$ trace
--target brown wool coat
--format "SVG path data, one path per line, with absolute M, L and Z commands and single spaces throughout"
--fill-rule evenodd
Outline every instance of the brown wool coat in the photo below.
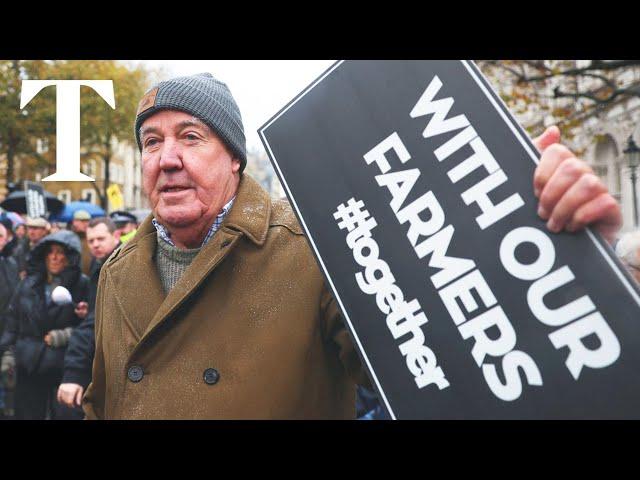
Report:
M 220 229 L 198 255 L 165 299 L 153 258 L 156 247 L 156 232 L 149 218 L 141 225 L 135 238 L 122 247 L 103 266 L 100 276 L 96 309 L 96 352 L 93 367 L 93 380 L 82 402 L 88 419 L 346 419 L 355 417 L 355 382 L 367 383 L 367 379 L 332 296 L 327 291 L 319 268 L 289 204 L 285 201 L 271 202 L 269 195 L 252 179 L 244 174 L 233 206 Z M 217 383 L 206 384 L 204 371 L 215 368 L 219 375 Z M 135 383 L 128 376 L 132 366 L 141 366 L 142 378 Z

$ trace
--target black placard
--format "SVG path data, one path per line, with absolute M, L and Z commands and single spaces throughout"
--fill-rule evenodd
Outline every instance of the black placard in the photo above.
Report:
M 532 191 L 533 174 L 539 153 L 472 61 L 349 61 L 336 63 L 259 130 L 260 136 L 345 317 L 354 341 L 392 418 L 463 418 L 638 418 L 640 410 L 640 297 L 636 286 L 606 243 L 589 229 L 577 234 L 552 234 L 537 214 L 538 202 Z

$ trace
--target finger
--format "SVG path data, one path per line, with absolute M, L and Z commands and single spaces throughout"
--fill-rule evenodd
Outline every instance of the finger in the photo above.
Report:
M 83 393 L 83 389 L 79 387 L 76 393 L 75 402 L 76 406 L 80 407 L 82 402 Z
M 549 219 L 551 212 L 555 209 L 557 204 L 560 200 L 574 184 L 580 180 L 582 176 L 590 173 L 597 182 L 599 180 L 591 173 L 592 169 L 585 163 L 573 157 L 564 160 L 555 170 L 550 178 L 549 178 L 539 196 L 540 200 L 538 210 L 538 215 L 545 220 Z M 586 186 L 590 188 L 591 184 L 588 179 Z
M 566 160 L 575 157 L 569 149 L 563 145 L 556 143 L 549 146 L 542 155 L 539 163 L 535 170 L 533 183 L 534 189 L 534 194 L 539 197 L 549 179 L 550 179 L 558 167 Z
M 579 178 L 566 192 L 559 200 L 551 213 L 547 226 L 552 232 L 557 233 L 567 226 L 577 211 L 584 205 L 601 195 L 607 193 L 607 189 L 603 184 L 598 177 L 590 173 L 586 173 Z
M 57 392 L 57 398 L 56 396 L 58 403 L 63 403 L 62 394 L 61 396 L 61 391 L 59 388 Z
M 560 131 L 558 127 L 554 125 L 549 127 L 539 136 L 532 141 L 540 153 L 543 153 L 546 148 L 551 145 L 555 143 L 559 143 L 561 135 Z
M 594 229 L 600 233 L 611 243 L 615 238 L 615 235 L 622 225 L 622 216 L 619 203 L 609 194 L 601 194 L 583 205 L 575 212 L 567 226 L 567 230 L 572 231 L 577 231 L 589 225 L 593 224 Z

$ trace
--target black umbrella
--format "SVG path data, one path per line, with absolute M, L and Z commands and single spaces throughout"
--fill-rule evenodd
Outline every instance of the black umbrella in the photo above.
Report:
M 26 203 L 25 199 L 26 195 L 24 190 L 11 192 L 8 196 L 0 205 L 4 210 L 25 214 L 27 213 Z M 64 208 L 64 203 L 53 195 L 47 191 L 44 191 L 47 209 L 50 213 L 55 214 Z

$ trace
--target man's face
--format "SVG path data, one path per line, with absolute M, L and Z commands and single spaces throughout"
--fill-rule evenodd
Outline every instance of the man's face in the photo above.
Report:
M 7 243 L 8 243 L 9 239 L 8 233 L 6 228 L 4 225 L 0 224 L 0 252 L 4 247 Z
M 30 226 L 28 227 L 27 228 L 27 234 L 29 238 L 30 243 L 34 244 L 36 243 L 44 237 L 46 236 L 47 232 L 46 228 L 40 227 L 34 227 Z
M 148 197 L 156 218 L 171 231 L 172 228 L 201 229 L 203 225 L 210 225 L 222 208 L 234 195 L 238 185 L 240 162 L 232 157 L 223 143 L 205 124 L 187 113 L 169 110 L 164 110 L 146 119 L 141 128 L 143 188 Z
M 65 269 L 68 264 L 68 261 L 64 249 L 61 245 L 51 244 L 45 259 L 46 267 L 47 271 L 53 275 L 58 275 Z
M 77 233 L 82 233 L 86 232 L 88 227 L 89 221 L 87 220 L 73 220 L 72 223 L 72 231 L 76 232 Z
M 98 259 L 102 260 L 108 256 L 115 248 L 118 242 L 114 235 L 110 232 L 104 223 L 101 223 L 93 227 L 89 227 L 86 234 L 87 240 L 91 254 Z

